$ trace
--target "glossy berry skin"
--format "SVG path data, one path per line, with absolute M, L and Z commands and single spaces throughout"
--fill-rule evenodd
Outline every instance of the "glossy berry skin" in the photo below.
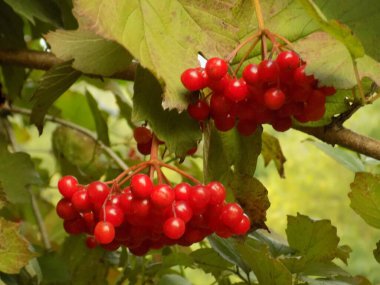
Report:
M 265 106 L 269 109 L 272 110 L 277 110 L 281 108 L 284 104 L 286 99 L 285 94 L 282 90 L 275 88 L 270 88 L 265 92 L 264 97 Z
M 211 195 L 210 196 L 209 204 L 212 205 L 220 204 L 223 203 L 226 197 L 226 191 L 222 183 L 215 181 L 208 183 L 207 188 L 208 188 Z
M 294 73 L 293 77 L 294 83 L 300 86 L 309 86 L 314 84 L 315 80 L 313 75 L 306 75 L 305 70 L 306 65 L 302 65 L 295 70 Z
M 235 224 L 232 228 L 233 233 L 237 235 L 243 235 L 247 233 L 250 228 L 251 225 L 249 217 L 245 214 L 244 213 L 240 221 Z
M 133 130 L 133 134 L 134 138 L 138 144 L 146 144 L 152 141 L 152 133 L 148 128 L 141 126 L 143 127 L 138 127 Z
M 248 96 L 249 92 L 247 85 L 244 79 L 243 78 L 237 79 L 235 78 L 230 81 L 225 92 L 225 96 L 232 101 L 237 102 L 238 102 L 243 100 Z
M 90 200 L 95 207 L 98 207 L 102 205 L 108 196 L 110 192 L 110 190 L 108 186 L 104 183 L 99 181 L 96 181 L 91 183 L 87 186 L 87 190 Z
M 189 201 L 192 208 L 199 209 L 205 208 L 208 204 L 211 198 L 211 194 L 209 188 L 205 186 L 201 185 L 196 185 L 191 188 L 189 197 Z
M 91 201 L 88 194 L 87 190 L 83 188 L 83 189 L 76 191 L 73 195 L 71 199 L 72 202 L 75 208 L 78 212 L 86 212 L 91 210 Z
M 73 204 L 69 199 L 63 198 L 57 203 L 56 207 L 56 211 L 59 217 L 65 220 L 72 220 L 80 217 L 79 213 L 78 213 Z
M 76 193 L 77 189 L 78 182 L 76 178 L 72 176 L 65 176 L 61 178 L 58 183 L 58 189 L 61 194 L 66 198 L 70 199 L 74 193 L 75 191 Z
M 185 229 L 186 229 L 185 223 L 182 219 L 174 217 L 173 217 L 166 220 L 163 226 L 163 232 L 168 238 L 176 240 L 180 238 L 185 233 Z
M 186 201 L 176 201 L 174 207 L 175 216 L 181 219 L 186 223 L 192 218 L 193 214 L 192 208 L 191 208 L 189 203 Z
M 94 234 L 96 241 L 100 244 L 106 244 L 110 243 L 114 240 L 115 234 L 115 229 L 113 225 L 109 222 L 108 222 L 101 221 L 97 223 L 94 230 Z
M 210 103 L 210 112 L 211 116 L 216 117 L 221 116 L 225 116 L 231 112 L 233 108 L 234 104 L 235 103 L 224 96 L 218 94 L 214 94 L 211 96 Z
M 208 76 L 211 80 L 219 80 L 224 76 L 226 75 L 228 70 L 228 66 L 226 62 L 223 59 L 215 57 L 208 60 L 205 67 L 205 70 Z
M 286 72 L 289 71 L 295 70 L 300 64 L 300 59 L 298 55 L 293 51 L 283 51 L 277 56 L 276 61 L 280 69 Z
M 77 235 L 85 232 L 86 230 L 86 226 L 85 221 L 81 218 L 75 218 L 77 219 L 69 220 L 64 220 L 63 226 L 65 231 L 70 234 L 75 235 Z
M 118 207 L 114 205 L 108 205 L 104 207 L 106 208 L 100 210 L 99 220 L 104 221 L 106 221 L 110 223 L 115 227 L 116 227 L 120 226 L 123 222 L 124 218 L 124 213 L 121 208 Z
M 220 131 L 224 132 L 228 131 L 234 127 L 235 125 L 235 116 L 231 114 L 227 114 L 226 116 L 219 116 L 214 118 L 215 127 Z
M 258 72 L 258 66 L 255 64 L 249 64 L 244 68 L 243 73 L 242 75 L 247 84 L 252 85 L 256 85 L 260 84 L 260 80 Z
M 207 81 L 203 75 L 202 74 L 202 70 L 198 68 L 189 68 L 182 73 L 181 77 L 181 81 L 184 86 L 190 91 L 196 91 L 202 89 L 207 86 Z
M 163 208 L 167 207 L 172 204 L 175 198 L 175 194 L 174 192 L 169 185 L 163 184 L 155 186 L 150 196 L 151 202 L 153 205 L 159 208 Z
M 220 216 L 220 220 L 227 226 L 232 228 L 237 223 L 241 221 L 244 212 L 243 211 L 241 207 L 236 203 L 231 203 L 226 205 L 225 205 L 222 211 Z
M 153 184 L 151 180 L 147 175 L 138 173 L 131 178 L 131 185 L 130 183 L 131 190 L 134 196 L 134 197 L 141 198 L 141 199 L 148 198 L 151 194 L 153 190 Z
M 120 196 L 119 201 L 120 199 L 120 201 L 119 205 L 121 209 L 125 212 L 131 211 L 130 210 L 133 198 L 132 193 L 129 191 L 124 191 Z
M 174 187 L 175 199 L 178 201 L 182 201 L 180 200 L 187 201 L 189 198 L 191 187 L 188 183 L 183 182 L 178 184 Z
M 187 110 L 190 116 L 194 119 L 198 121 L 202 121 L 207 119 L 209 115 L 210 111 L 210 109 L 206 101 L 202 100 L 197 100 L 196 102 L 192 103 L 189 104 Z
M 263 60 L 258 66 L 258 72 L 260 80 L 264 83 L 270 84 L 277 83 L 277 82 L 279 78 L 279 72 L 280 72 L 278 64 L 274 61 L 270 60 Z

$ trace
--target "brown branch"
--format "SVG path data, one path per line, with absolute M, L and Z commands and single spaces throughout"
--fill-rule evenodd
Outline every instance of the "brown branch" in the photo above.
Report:
M 334 124 L 326 127 L 292 127 L 297 130 L 311 135 L 321 140 L 322 141 L 332 145 L 338 145 L 373 158 L 380 160 L 380 141 L 374 139 L 369 137 L 364 136 L 338 125 Z
M 30 50 L 4 50 L 0 49 L 0 65 L 14 65 L 34 69 L 47 70 L 51 68 L 55 65 L 62 63 L 63 61 L 51 53 L 47 52 L 43 52 Z M 137 65 L 137 63 L 131 63 L 124 71 L 116 73 L 108 77 L 115 79 L 119 79 L 133 81 L 135 77 L 135 73 Z M 103 76 L 91 74 L 85 74 L 91 77 L 103 77 Z

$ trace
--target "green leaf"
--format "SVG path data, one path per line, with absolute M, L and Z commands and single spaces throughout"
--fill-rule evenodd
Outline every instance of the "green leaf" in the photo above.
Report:
M 267 229 L 267 226 L 265 225 L 266 217 L 266 210 L 270 207 L 270 203 L 268 197 L 268 192 L 264 185 L 260 181 L 254 177 L 246 175 L 232 174 L 227 184 L 229 188 L 233 190 L 236 199 L 243 208 L 250 218 L 253 229 L 261 229 L 259 228 Z
M 357 85 L 357 83 L 354 71 L 353 61 L 349 53 L 343 44 L 332 37 L 329 34 L 321 32 L 316 32 L 300 40 L 295 43 L 295 48 L 307 63 L 306 69 L 306 73 L 312 74 L 324 85 L 329 86 L 333 86 L 337 89 L 348 89 Z M 367 77 L 373 80 L 378 84 L 380 84 L 380 77 L 378 73 L 380 64 L 374 60 L 367 56 L 357 59 L 358 70 L 360 78 Z
M 159 283 L 158 281 L 158 285 L 191 285 L 191 284 L 188 280 L 181 276 L 176 274 L 166 274 L 161 277 Z
M 353 153 L 347 150 L 336 147 L 311 139 L 310 139 L 305 140 L 309 143 L 310 143 L 319 149 L 345 167 L 350 170 L 354 172 L 358 172 L 366 170 L 365 169 L 365 167 L 362 161 Z
M 9 274 L 16 274 L 28 263 L 30 259 L 34 258 L 36 255 L 29 250 L 29 244 L 19 233 L 19 224 L 10 222 L 0 217 L 0 271 Z
M 332 226 L 330 220 L 321 220 L 315 221 L 306 216 L 297 213 L 297 216 L 288 216 L 288 225 L 286 231 L 287 236 L 290 247 L 298 251 L 298 253 L 308 261 L 331 261 L 336 255 L 337 248 L 339 241 L 336 228 Z
M 242 258 L 236 249 L 236 242 L 231 238 L 227 239 L 221 238 L 214 234 L 214 235 L 208 237 L 208 239 L 213 249 L 225 260 L 240 267 L 244 272 L 248 274 L 250 270 L 250 268 Z
M 349 27 L 335 20 L 327 20 L 325 16 L 320 9 L 316 5 L 313 0 L 298 0 L 313 19 L 317 21 L 321 28 L 332 36 L 336 39 L 344 44 L 349 51 L 353 57 L 358 58 L 364 56 L 364 48 L 360 41 L 352 32 Z
M 334 263 L 330 261 L 331 262 L 313 262 L 307 263 L 305 267 L 302 270 L 302 275 L 309 276 L 329 277 L 340 276 L 350 276 L 350 274 Z
M 13 11 L 11 7 L 6 4 L 3 0 L 0 0 L 0 35 L 1 33 L 0 42 L 0 47 L 5 49 L 18 48 L 23 48 L 27 45 L 25 45 L 23 29 L 23 22 L 21 18 Z M 11 3 L 12 1 L 7 0 Z
M 336 19 L 340 22 L 349 26 L 353 30 L 353 34 L 359 38 L 363 45 L 367 54 L 380 61 L 380 51 L 377 44 L 380 36 L 380 31 L 378 28 L 378 24 L 380 20 L 380 2 L 375 0 L 361 0 L 339 1 L 316 0 L 314 1 L 328 18 Z
M 270 252 L 273 257 L 278 257 L 282 255 L 286 255 L 293 254 L 294 250 L 292 249 L 286 244 L 280 240 L 276 239 L 273 234 L 268 234 L 264 232 L 260 231 L 255 231 L 247 237 L 250 239 L 253 239 L 261 242 L 267 245 Z
M 52 138 L 53 150 L 56 158 L 61 168 L 62 175 L 74 175 L 83 183 L 91 182 L 100 178 L 106 171 L 109 165 L 109 160 L 100 147 L 92 138 L 78 131 L 64 127 L 58 127 L 53 133 Z
M 361 276 L 347 277 L 343 276 L 330 279 L 313 279 L 308 277 L 302 276 L 299 278 L 311 285 L 371 285 L 371 284 L 366 278 Z
M 336 257 L 343 261 L 346 265 L 349 263 L 347 263 L 349 256 L 350 258 L 350 252 L 351 254 L 352 250 L 348 245 L 341 245 L 343 246 L 339 246 L 337 250 Z
M 23 87 L 26 78 L 25 69 L 21 67 L 11 66 L 4 65 L 3 67 L 2 65 L 2 71 L 6 88 L 7 88 L 7 94 L 8 96 L 11 100 L 12 101 L 21 95 L 21 91 Z
M 278 260 L 270 256 L 268 249 L 264 247 L 259 250 L 255 249 L 244 244 L 237 245 L 237 249 L 241 256 L 244 260 L 250 267 L 256 276 L 259 284 L 276 284 L 289 285 L 293 284 L 292 281 L 292 275 L 284 265 Z
M 6 195 L 5 193 L 2 185 L 0 181 L 0 209 L 2 209 L 7 202 Z
M 29 1 L 21 0 L 3 0 L 6 2 L 18 13 L 25 17 L 31 22 L 35 25 L 35 19 L 48 23 L 52 24 L 57 27 L 62 26 L 62 22 L 60 16 L 61 16 L 59 7 L 52 1 L 48 1 L 49 3 L 43 0 L 27 0 Z
M 162 265 L 162 267 L 169 268 L 175 266 L 181 265 L 186 267 L 190 267 L 193 263 L 194 262 L 193 257 L 185 253 L 180 252 L 178 253 L 173 253 L 167 256 L 165 256 Z
M 165 86 L 164 93 L 165 107 L 185 109 L 187 105 L 184 95 L 185 91 L 180 81 L 180 75 L 185 69 L 199 65 L 197 61 L 197 52 L 201 51 L 208 56 L 226 56 L 236 44 L 236 27 L 232 25 L 233 19 L 230 12 L 231 4 L 223 1 L 197 1 L 179 0 L 145 1 L 132 0 L 127 2 L 123 0 L 115 0 L 112 5 L 108 5 L 108 1 L 102 0 L 89 1 L 85 0 L 79 0 L 74 2 L 76 13 L 86 18 L 88 27 L 105 37 L 115 40 L 125 47 L 144 67 L 148 69 L 158 78 L 163 81 Z M 118 7 L 116 14 L 114 7 Z
M 351 185 L 351 191 L 348 195 L 351 201 L 350 205 L 353 210 L 364 219 L 366 223 L 376 228 L 380 228 L 380 175 L 376 175 L 364 172 L 360 172 L 356 173 L 354 181 Z
M 108 126 L 106 120 L 101 113 L 101 112 L 98 107 L 98 103 L 90 93 L 89 91 L 86 91 L 86 96 L 88 104 L 92 112 L 92 113 L 95 123 L 97 134 L 98 139 L 104 143 L 105 145 L 110 146 L 110 142 L 108 132 Z
M 69 266 L 70 280 L 75 280 L 75 285 L 102 285 L 107 284 L 106 279 L 108 267 L 104 260 L 105 251 L 99 247 L 89 250 L 86 246 L 83 237 L 73 236 L 69 236 L 65 241 L 60 251 L 60 255 L 63 261 Z
M 377 262 L 380 263 L 380 241 L 376 243 L 376 248 L 373 250 L 373 254 Z
M 55 66 L 48 71 L 44 74 L 37 89 L 33 95 L 33 99 L 35 102 L 32 110 L 31 119 L 31 123 L 35 124 L 41 134 L 43 130 L 43 126 L 44 118 L 49 109 L 54 102 L 56 100 L 79 78 L 81 73 L 73 69 L 70 62 L 66 62 Z
M 193 251 L 190 255 L 194 260 L 197 265 L 205 272 L 208 273 L 212 273 L 216 278 L 225 270 L 233 265 L 232 263 L 226 260 L 221 258 L 219 254 L 214 250 L 210 248 L 204 248 Z
M 118 72 L 125 70 L 127 66 L 131 63 L 132 57 L 121 45 L 113 41 L 102 38 L 93 32 L 79 29 L 74 31 L 57 30 L 46 35 L 46 39 L 51 46 L 52 52 L 59 58 L 65 61 L 73 60 L 72 67 L 84 73 L 110 76 Z
M 186 111 L 180 114 L 175 110 L 164 110 L 162 106 L 162 90 L 160 85 L 156 78 L 147 70 L 140 67 L 137 70 L 134 88 L 133 105 L 133 110 L 132 117 L 133 121 L 148 121 L 150 126 L 160 140 L 164 141 L 170 152 L 174 152 L 177 156 L 182 156 L 190 149 L 196 145 L 197 141 L 201 139 L 201 134 L 198 123 L 194 120 L 190 118 Z
M 29 155 L 25 153 L 21 152 L 13 153 L 8 152 L 5 144 L 0 143 L 0 182 L 6 195 L 7 200 L 12 203 L 25 203 L 29 201 L 29 196 L 26 187 L 30 185 L 36 185 L 41 183 L 40 178 Z
M 262 149 L 261 153 L 263 157 L 265 166 L 266 166 L 272 161 L 274 162 L 277 170 L 281 178 L 285 178 L 284 163 L 285 165 L 286 159 L 282 151 L 281 146 L 279 140 L 275 137 L 265 132 L 263 132 L 262 137 Z
M 55 253 L 48 253 L 39 257 L 38 260 L 42 273 L 44 282 L 53 283 L 67 282 L 70 281 L 70 276 L 68 268 L 69 265 L 62 259 L 62 257 Z

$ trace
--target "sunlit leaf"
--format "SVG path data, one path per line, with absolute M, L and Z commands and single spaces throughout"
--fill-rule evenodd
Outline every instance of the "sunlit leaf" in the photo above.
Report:
M 221 258 L 219 254 L 215 250 L 208 248 L 204 248 L 193 251 L 190 256 L 194 259 L 195 263 L 207 273 L 211 273 L 216 277 L 220 275 L 222 271 L 226 270 L 227 268 L 232 266 L 232 263 L 229 262 L 224 259 Z
M 380 228 L 380 176 L 368 173 L 360 172 L 356 173 L 354 182 L 351 185 L 351 191 L 348 195 L 351 201 L 350 205 L 353 210 L 364 219 L 366 223 L 376 228 Z
M 285 178 L 285 174 L 284 165 L 286 161 L 286 159 L 282 151 L 281 146 L 279 140 L 275 137 L 265 132 L 263 132 L 262 137 L 262 149 L 261 153 L 263 157 L 265 166 L 266 166 L 272 161 L 274 162 L 277 170 L 280 176 L 280 177 Z
M 188 280 L 183 277 L 179 275 L 173 274 L 166 274 L 161 277 L 159 283 L 158 281 L 158 285 L 191 285 L 191 284 Z
M 109 76 L 122 71 L 131 63 L 132 57 L 122 46 L 115 42 L 103 38 L 90 31 L 82 30 L 69 31 L 61 30 L 57 30 L 46 35 L 46 39 L 51 46 L 53 53 L 59 58 L 65 61 L 73 60 L 72 67 L 84 73 Z
M 10 222 L 0 217 L 0 271 L 9 274 L 16 274 L 28 263 L 30 259 L 34 258 L 36 254 L 31 252 L 29 248 L 29 244 L 19 233 L 19 224 Z

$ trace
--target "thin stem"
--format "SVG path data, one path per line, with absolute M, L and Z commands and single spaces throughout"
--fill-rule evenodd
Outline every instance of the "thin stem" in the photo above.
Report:
M 257 19 L 259 28 L 260 30 L 264 30 L 264 21 L 261 8 L 260 1 L 258 0 L 252 0 L 253 5 L 255 9 Z
M 242 42 L 226 57 L 226 61 L 229 62 L 234 58 L 239 50 L 244 46 L 253 40 L 261 35 L 261 31 L 258 31 L 258 32 L 253 35 L 252 35 L 247 38 Z
M 189 175 L 185 172 L 173 166 L 160 162 L 158 162 L 159 166 L 167 168 L 172 170 L 178 173 L 184 177 L 190 180 L 196 184 L 201 184 L 201 182 L 193 177 Z
M 142 167 L 140 166 L 144 166 L 147 167 L 150 163 L 148 160 L 147 162 L 143 162 L 139 164 L 133 166 L 127 169 L 118 175 L 116 178 L 109 182 L 107 183 L 113 183 L 114 181 L 118 181 L 117 182 L 123 178 L 124 177 L 131 172 L 134 172 L 136 169 Z
M 253 42 L 251 46 L 240 61 L 238 65 L 234 71 L 234 72 L 235 77 L 237 73 L 241 67 L 243 63 L 249 55 L 253 50 L 257 44 L 259 42 L 260 38 L 256 38 L 254 42 Z
M 261 55 L 263 61 L 267 56 L 267 47 L 266 38 L 264 34 L 261 34 L 260 39 L 261 37 Z
M 267 34 L 270 34 L 277 38 L 281 40 L 293 49 L 294 47 L 293 45 L 289 40 L 282 36 L 278 34 L 271 32 L 267 31 Z
M 135 166 L 139 166 L 140 167 L 134 168 L 136 169 L 121 181 L 117 183 L 120 185 L 120 186 L 124 184 L 133 176 L 137 173 L 141 172 L 143 170 L 148 167 L 149 164 L 139 164 Z
M 360 101 L 361 105 L 365 105 L 366 101 L 362 84 L 360 78 L 359 72 L 357 67 L 357 63 L 355 59 L 353 59 L 353 61 L 354 71 L 358 87 L 359 99 L 359 103 Z
M 88 130 L 80 126 L 68 121 L 49 115 L 45 115 L 45 120 L 53 122 L 58 124 L 75 130 L 91 138 L 99 145 L 101 149 L 103 149 L 108 156 L 113 159 L 118 166 L 123 169 L 128 169 L 128 165 L 109 147 L 107 146 L 101 141 L 97 139 L 95 134 Z M 11 113 L 15 113 L 25 115 L 31 115 L 31 110 L 23 108 L 15 107 L 11 107 L 13 108 L 2 108 L 2 110 L 7 111 Z
M 159 142 L 155 134 L 153 133 L 151 150 L 150 155 L 150 161 L 152 161 L 153 162 L 151 166 L 150 167 L 150 171 L 149 175 L 152 181 L 153 181 L 154 177 L 154 170 L 155 172 L 156 170 L 159 182 L 159 183 L 162 182 L 162 179 L 159 167 L 157 167 L 156 162 L 157 160 L 158 162 L 158 154 Z

